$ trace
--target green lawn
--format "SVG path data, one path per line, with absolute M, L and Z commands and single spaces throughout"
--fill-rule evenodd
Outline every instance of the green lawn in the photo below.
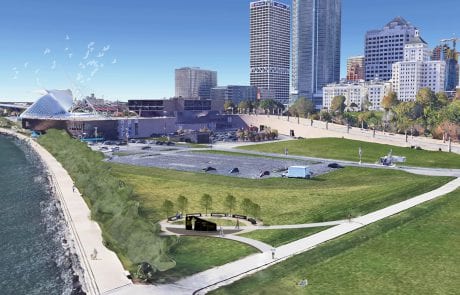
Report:
M 205 192 L 213 197 L 212 211 L 217 212 L 225 211 L 223 201 L 228 193 L 233 194 L 239 203 L 245 198 L 249 198 L 261 206 L 261 216 L 265 225 L 307 223 L 345 219 L 350 212 L 355 217 L 390 205 L 436 188 L 449 181 L 450 177 L 432 177 L 409 174 L 404 172 L 382 169 L 372 169 L 348 167 L 317 177 L 310 181 L 295 179 L 274 178 L 266 179 L 248 179 L 198 173 L 186 172 L 148 167 L 139 167 L 117 164 L 111 164 L 113 174 L 134 188 L 136 200 L 140 202 L 142 215 L 155 222 L 165 217 L 159 209 L 166 198 L 174 202 L 180 194 L 187 197 L 189 201 L 189 207 L 188 212 L 202 212 L 206 211 L 200 205 L 200 198 Z M 239 207 L 234 213 L 245 213 Z
M 272 153 L 284 154 L 285 148 L 288 148 L 289 154 L 295 155 L 336 159 L 339 160 L 359 161 L 358 149 L 361 145 L 363 151 L 362 158 L 363 162 L 374 163 L 381 157 L 387 155 L 390 150 L 393 149 L 393 155 L 404 156 L 407 158 L 407 162 L 401 165 L 424 167 L 451 168 L 460 168 L 460 155 L 452 153 L 417 150 L 401 147 L 337 138 L 321 138 L 319 139 L 310 139 L 296 140 L 272 143 L 244 146 L 239 147 L 239 149 Z
M 330 227 L 316 227 L 312 228 L 290 229 L 258 230 L 242 234 L 241 236 L 257 240 L 276 247 L 298 240 L 314 234 L 321 231 L 325 230 Z
M 191 275 L 195 273 L 203 271 L 216 266 L 222 265 L 258 252 L 255 248 L 241 243 L 220 238 L 202 237 L 187 237 L 183 236 L 178 238 L 178 243 L 173 246 L 169 252 L 169 256 L 177 263 L 175 267 L 165 272 L 160 273 L 157 282 L 168 282 L 175 281 L 183 277 Z
M 322 245 L 308 252 L 298 255 L 268 269 L 255 274 L 226 287 L 216 290 L 210 294 L 373 294 L 458 294 L 460 287 L 460 234 L 460 190 L 434 201 L 419 206 Z M 301 280 L 307 278 L 310 283 L 305 289 L 295 285 Z

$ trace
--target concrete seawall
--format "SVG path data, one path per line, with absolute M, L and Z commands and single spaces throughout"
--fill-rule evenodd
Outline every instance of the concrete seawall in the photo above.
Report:
M 0 133 L 13 136 L 22 140 L 29 144 L 40 157 L 52 179 L 56 196 L 60 202 L 72 240 L 74 246 L 84 273 L 83 282 L 84 287 L 87 294 L 106 294 L 126 286 L 132 285 L 132 282 L 127 278 L 127 274 L 116 254 L 105 247 L 102 238 L 102 232 L 98 224 L 90 219 L 91 214 L 89 209 L 83 198 L 78 191 L 73 189 L 73 181 L 67 172 L 57 160 L 52 155 L 36 142 L 23 135 L 7 129 L 0 128 Z M 94 260 L 94 250 L 96 250 L 97 254 Z
M 347 130 L 347 126 L 330 123 L 326 124 L 325 122 L 301 118 L 272 115 L 235 115 L 232 120 L 235 127 L 255 126 L 259 127 L 262 125 L 273 129 L 277 129 L 280 134 L 286 135 L 290 135 L 292 130 L 295 137 L 312 138 L 318 138 L 331 137 L 342 138 L 399 146 L 403 147 L 418 146 L 426 150 L 439 151 L 437 150 L 449 151 L 449 142 L 422 137 L 415 137 L 407 136 L 407 142 L 404 135 L 380 132 L 380 131 L 374 133 L 371 129 L 362 129 L 354 127 Z M 451 143 L 450 150 L 454 153 L 460 154 L 460 143 Z

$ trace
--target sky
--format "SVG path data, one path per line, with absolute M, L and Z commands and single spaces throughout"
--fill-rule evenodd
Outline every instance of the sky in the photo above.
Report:
M 174 68 L 194 66 L 218 71 L 218 85 L 249 85 L 249 0 L 182 0 L 168 1 L 146 0 L 2 0 L 0 7 L 0 101 L 33 101 L 39 97 L 38 89 L 72 89 L 77 98 L 94 93 L 99 97 L 114 100 L 141 99 L 156 99 L 174 96 Z M 444 0 L 437 2 L 425 0 L 342 0 L 342 28 L 341 77 L 345 76 L 347 56 L 363 55 L 364 37 L 366 30 L 381 28 L 396 16 L 401 16 L 419 28 L 423 38 L 433 47 L 443 38 L 449 38 L 456 34 L 460 36 L 460 22 L 458 0 Z M 290 5 L 289 0 L 279 0 Z

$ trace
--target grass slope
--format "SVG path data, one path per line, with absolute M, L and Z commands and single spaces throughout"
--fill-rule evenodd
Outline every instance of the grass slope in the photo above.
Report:
M 258 230 L 242 234 L 241 236 L 257 240 L 263 242 L 272 246 L 276 247 L 298 240 L 314 234 L 321 231 L 325 230 L 330 227 L 316 227 L 312 228 L 290 229 Z
M 268 269 L 246 278 L 231 285 L 215 291 L 210 294 L 377 294 L 457 294 L 460 287 L 460 252 L 458 248 L 460 241 L 460 189 L 440 199 L 422 205 L 364 228 L 318 247 L 309 252 L 298 255 Z M 297 286 L 298 281 L 308 278 L 309 284 L 305 289 Z
M 241 243 L 224 239 L 208 237 L 187 237 L 183 236 L 178 238 L 178 243 L 173 246 L 169 252 L 169 256 L 177 262 L 176 267 L 160 274 L 162 276 L 156 280 L 159 282 L 168 282 L 175 281 L 183 277 L 206 270 L 212 267 L 222 265 L 252 254 L 258 252 L 255 248 Z
M 295 155 L 336 159 L 338 160 L 359 161 L 358 149 L 361 145 L 363 151 L 362 162 L 374 163 L 381 157 L 387 155 L 391 148 L 393 151 L 393 155 L 406 156 L 407 162 L 403 164 L 409 166 L 426 167 L 449 168 L 460 168 L 460 155 L 452 153 L 428 151 L 422 150 L 415 150 L 408 148 L 344 139 L 336 138 L 322 138 L 318 139 L 308 139 L 287 141 L 238 147 L 240 149 L 272 153 L 284 154 L 285 148 L 288 148 L 289 154 Z
M 172 237 L 159 237 L 160 226 L 144 216 L 143 209 L 135 199 L 136 191 L 114 175 L 109 164 L 103 161 L 102 153 L 91 151 L 86 144 L 70 138 L 64 131 L 49 130 L 46 135 L 40 137 L 39 142 L 43 146 L 55 156 L 69 173 L 91 210 L 91 218 L 98 222 L 102 230 L 105 245 L 117 253 L 125 268 L 129 270 L 135 276 L 138 264 L 142 262 L 149 262 L 158 272 L 154 274 L 154 279 L 158 281 L 162 278 L 175 279 L 180 277 L 183 273 L 190 274 L 232 261 L 254 252 L 254 248 L 232 241 L 213 240 L 211 245 L 209 240 L 193 237 L 178 240 Z M 212 253 L 212 245 L 217 245 L 223 249 L 218 254 L 208 255 L 206 259 L 202 259 L 202 248 Z M 156 209 L 150 206 L 150 210 Z M 185 239 L 186 243 L 180 243 Z
M 351 167 L 320 176 L 310 181 L 295 179 L 273 178 L 260 180 L 237 178 L 201 173 L 194 173 L 147 167 L 139 167 L 117 164 L 112 164 L 112 172 L 118 177 L 133 187 L 136 193 L 136 199 L 141 203 L 142 213 L 155 222 L 165 217 L 163 213 L 156 209 L 161 207 L 165 199 L 175 201 L 180 194 L 187 197 L 189 201 L 189 212 L 202 212 L 206 211 L 200 205 L 200 198 L 205 192 L 213 197 L 213 211 L 225 212 L 224 199 L 228 193 L 233 194 L 239 203 L 245 198 L 249 198 L 261 206 L 263 219 L 265 224 L 294 224 L 345 219 L 349 213 L 355 216 L 361 215 L 387 206 L 436 188 L 449 181 L 450 177 L 432 177 L 415 175 L 399 171 L 380 169 L 355 168 Z M 234 212 L 243 213 L 240 208 Z

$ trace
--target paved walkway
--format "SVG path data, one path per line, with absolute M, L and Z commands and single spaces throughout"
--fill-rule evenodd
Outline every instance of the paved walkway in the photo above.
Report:
M 127 288 L 120 289 L 116 294 L 140 294 L 204 294 L 209 291 L 225 285 L 227 285 L 248 275 L 259 271 L 293 256 L 310 250 L 323 243 L 341 236 L 373 223 L 449 193 L 460 187 L 460 177 L 433 191 L 432 191 L 388 207 L 354 219 L 350 222 L 343 223 L 318 233 L 291 243 L 276 248 L 275 255 L 275 259 L 272 259 L 270 251 L 252 255 L 247 257 L 191 276 L 183 279 L 174 284 L 155 286 L 144 286 L 134 285 Z
M 51 154 L 38 144 L 25 136 L 0 128 L 0 132 L 10 134 L 28 142 L 33 149 L 39 154 L 53 180 L 56 195 L 59 199 L 71 236 L 72 241 L 84 272 L 83 283 L 87 294 L 104 294 L 118 289 L 124 286 L 132 285 L 132 282 L 126 277 L 126 273 L 121 263 L 115 253 L 107 249 L 103 243 L 101 230 L 98 224 L 90 219 L 90 211 L 83 198 L 77 190 L 73 191 L 73 182 L 68 173 L 56 159 Z M 97 252 L 96 259 L 90 258 L 95 248 Z
M 449 143 L 434 139 L 421 136 L 408 136 L 407 141 L 405 135 L 376 131 L 375 133 L 369 129 L 362 129 L 354 127 L 347 130 L 347 126 L 319 121 L 314 120 L 312 126 L 311 120 L 301 118 L 271 115 L 238 115 L 245 124 L 255 126 L 264 125 L 278 130 L 280 134 L 289 134 L 291 130 L 295 130 L 295 135 L 307 138 L 336 137 L 345 137 L 343 138 L 400 146 L 404 147 L 413 146 L 421 146 L 423 149 L 436 151 L 440 148 L 444 151 L 448 151 Z M 460 143 L 451 142 L 451 151 L 460 155 Z

